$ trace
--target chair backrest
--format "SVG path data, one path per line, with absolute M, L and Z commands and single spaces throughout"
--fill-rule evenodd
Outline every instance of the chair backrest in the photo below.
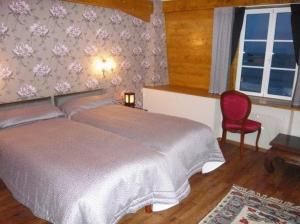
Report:
M 242 121 L 247 119 L 251 111 L 251 102 L 249 97 L 245 94 L 234 90 L 230 90 L 222 93 L 220 102 L 222 114 L 223 116 L 223 120 Z

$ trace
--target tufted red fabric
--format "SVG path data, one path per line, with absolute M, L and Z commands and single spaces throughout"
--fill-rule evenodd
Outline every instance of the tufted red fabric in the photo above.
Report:
M 259 122 L 247 119 L 245 122 L 244 127 L 244 132 L 247 133 L 255 132 L 256 131 L 260 128 L 261 128 L 261 123 L 259 123 Z M 229 131 L 234 132 L 236 132 L 242 129 L 242 122 L 231 121 L 229 120 L 225 120 L 223 124 L 223 127 Z
M 247 119 L 250 113 L 251 109 L 251 102 L 248 96 L 247 95 L 237 91 L 233 90 L 229 91 L 227 91 L 222 94 L 220 104 L 221 102 L 221 107 L 223 118 L 222 127 L 226 130 L 236 132 L 241 131 L 243 127 L 244 127 L 244 132 L 253 132 L 257 130 L 257 129 L 261 127 L 260 123 L 250 120 Z M 242 126 L 243 122 L 244 126 Z
M 223 147 L 226 140 L 226 135 L 227 131 L 232 132 L 241 132 L 240 154 L 242 155 L 243 148 L 244 142 L 244 134 L 253 132 L 258 131 L 256 142 L 256 149 L 258 152 L 258 141 L 260 136 L 261 130 L 261 123 L 259 122 L 248 119 L 249 115 L 251 111 L 251 103 L 250 99 L 247 95 L 237 91 L 233 90 L 222 93 L 220 102 L 223 119 L 222 124 L 223 132 L 222 136 L 221 147 Z
M 235 92 L 227 92 L 223 97 L 221 102 L 222 110 L 223 115 L 226 120 L 228 119 L 233 121 L 237 121 L 245 119 L 249 116 L 250 111 L 251 107 L 251 103 L 246 95 L 239 93 Z

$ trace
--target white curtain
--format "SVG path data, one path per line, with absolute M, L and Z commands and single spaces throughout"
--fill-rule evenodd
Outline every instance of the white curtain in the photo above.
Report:
M 299 64 L 297 79 L 295 87 L 294 94 L 292 101 L 292 106 L 296 107 L 300 107 L 300 64 Z
M 220 94 L 227 89 L 231 60 L 231 49 L 232 31 L 234 19 L 234 7 L 223 7 L 221 8 L 215 8 L 214 11 L 213 37 L 212 58 L 212 63 L 210 79 L 209 93 Z

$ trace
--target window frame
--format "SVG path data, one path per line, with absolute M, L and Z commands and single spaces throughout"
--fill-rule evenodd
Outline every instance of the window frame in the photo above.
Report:
M 279 7 L 281 8 L 276 8 L 246 9 L 245 12 L 243 25 L 241 31 L 239 46 L 238 58 L 236 80 L 235 85 L 235 89 L 248 95 L 286 100 L 292 100 L 293 94 L 295 89 L 298 71 L 298 67 L 297 63 L 295 69 L 271 67 L 272 63 L 273 47 L 276 42 L 293 42 L 293 40 L 275 40 L 275 31 L 276 25 L 277 13 L 291 12 L 290 7 Z M 290 97 L 286 96 L 282 96 L 270 94 L 268 94 L 268 90 L 270 78 L 271 69 L 277 70 L 290 71 L 295 71 L 293 83 L 292 93 Z M 260 39 L 251 40 L 249 39 L 245 39 L 245 35 L 246 23 L 247 15 L 254 14 L 262 14 L 267 12 L 269 15 L 269 20 L 267 38 L 266 40 Z M 252 42 L 266 42 L 266 48 L 264 62 L 264 66 L 253 66 L 243 65 L 244 45 L 245 41 Z M 263 70 L 261 89 L 260 93 L 240 90 L 240 85 L 242 70 L 243 66 L 245 68 L 259 68 Z

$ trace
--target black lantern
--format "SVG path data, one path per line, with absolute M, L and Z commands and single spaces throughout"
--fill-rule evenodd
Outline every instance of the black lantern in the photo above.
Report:
M 125 94 L 124 92 L 125 106 L 131 107 L 135 107 L 135 93 L 133 92 L 126 92 Z

